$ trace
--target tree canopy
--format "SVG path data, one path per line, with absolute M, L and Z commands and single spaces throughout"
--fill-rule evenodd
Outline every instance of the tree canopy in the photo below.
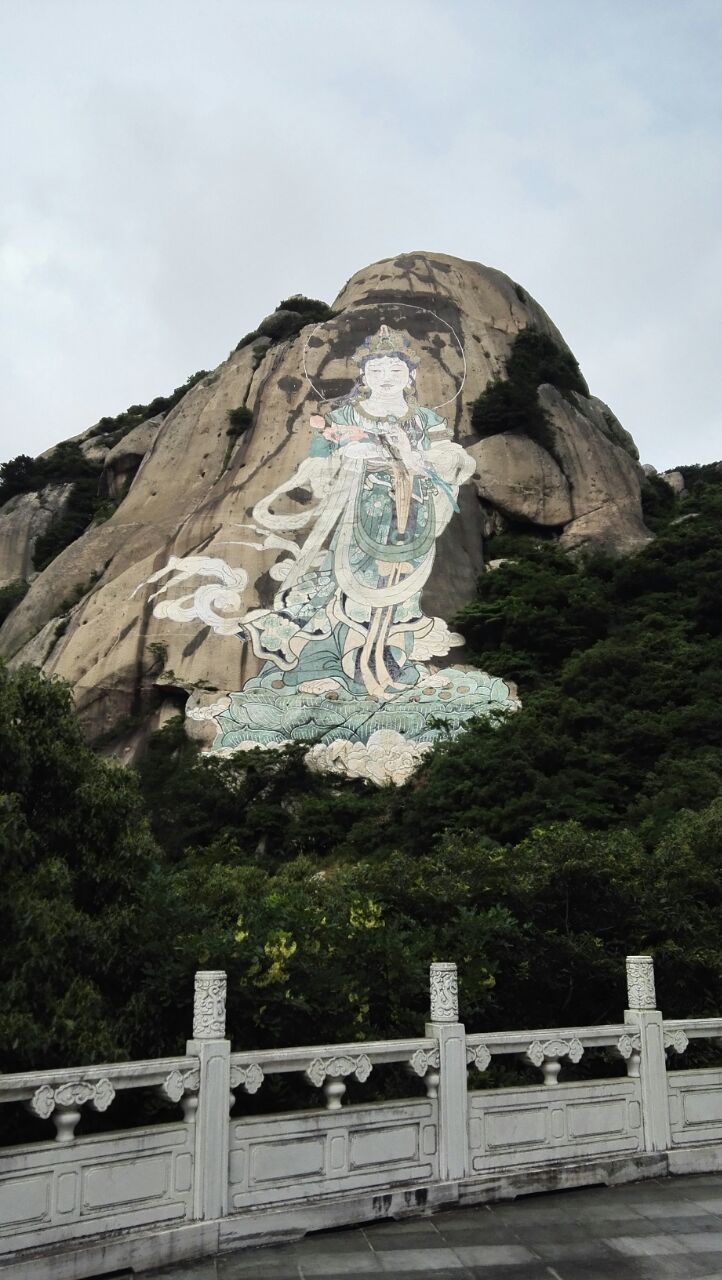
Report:
M 722 472 L 712 467 L 687 470 L 688 497 L 670 501 L 652 486 L 648 499 L 657 540 L 630 560 L 571 560 L 553 546 L 518 532 L 498 540 L 508 563 L 482 577 L 477 596 L 459 619 L 473 662 L 519 683 L 524 709 L 494 725 L 482 720 L 436 751 L 404 788 L 386 788 L 307 772 L 300 747 L 213 760 L 199 755 L 177 718 L 156 735 L 136 772 L 102 758 L 84 743 L 66 686 L 29 668 L 0 670 L 0 890 L 4 935 L 0 966 L 0 1070 L 177 1052 L 189 1032 L 193 970 L 221 967 L 229 972 L 228 1032 L 239 1048 L 413 1033 L 425 1020 L 427 965 L 436 958 L 459 963 L 463 1015 L 474 1029 L 583 1023 L 617 1018 L 624 1004 L 624 954 L 651 950 L 656 958 L 660 1001 L 669 1017 L 720 1011 L 722 858 Z

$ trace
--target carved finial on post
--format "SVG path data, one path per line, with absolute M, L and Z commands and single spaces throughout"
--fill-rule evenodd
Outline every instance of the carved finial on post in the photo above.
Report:
M 451 962 L 431 963 L 430 970 L 430 1019 L 432 1023 L 458 1023 L 458 991 L 457 968 L 456 964 Z
M 629 1010 L 656 1010 L 656 1003 L 653 959 L 650 955 L 626 956 L 628 1004 Z
M 193 1040 L 223 1040 L 225 1036 L 226 994 L 227 979 L 225 971 L 197 971 L 195 977 L 194 1001 Z

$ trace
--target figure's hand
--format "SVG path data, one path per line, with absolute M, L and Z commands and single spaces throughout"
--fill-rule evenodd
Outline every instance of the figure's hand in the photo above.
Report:
M 366 439 L 366 434 L 361 427 L 351 424 L 333 424 L 324 427 L 322 434 L 327 439 L 335 443 L 342 445 L 347 445 L 357 441 Z
M 312 429 L 322 432 L 326 424 L 323 416 L 318 414 L 312 414 L 310 417 L 310 425 Z

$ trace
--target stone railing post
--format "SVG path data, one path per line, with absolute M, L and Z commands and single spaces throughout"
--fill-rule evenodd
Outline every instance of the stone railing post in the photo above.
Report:
M 199 1081 L 198 1104 L 195 1120 L 194 1203 L 194 1218 L 207 1220 L 223 1217 L 228 1210 L 229 1154 L 229 1132 L 228 1109 L 230 1086 L 230 1042 L 225 1039 L 226 975 L 224 971 L 198 971 L 195 976 L 193 1038 L 187 1042 L 187 1053 L 199 1058 Z
M 667 1151 L 671 1145 L 668 1092 L 664 1043 L 663 1015 L 656 1007 L 653 958 L 647 955 L 626 957 L 628 1004 L 624 1017 L 625 1023 L 635 1027 L 636 1033 L 632 1038 L 633 1043 L 638 1038 L 639 1066 L 645 1150 L 650 1152 Z
M 454 963 L 433 963 L 430 968 L 430 1020 L 426 1025 L 426 1035 L 438 1040 L 440 1060 L 438 1095 L 439 1152 L 439 1176 L 442 1181 L 454 1181 L 467 1177 L 469 1160 L 467 1113 L 467 1055 L 465 1027 L 459 1022 L 457 968 Z

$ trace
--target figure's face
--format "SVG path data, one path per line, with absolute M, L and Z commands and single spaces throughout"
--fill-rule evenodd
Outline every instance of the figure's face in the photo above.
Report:
M 402 390 L 408 386 L 412 378 L 411 370 L 405 361 L 395 356 L 382 356 L 367 360 L 363 372 L 363 380 L 371 391 L 386 395 L 392 392 Z

